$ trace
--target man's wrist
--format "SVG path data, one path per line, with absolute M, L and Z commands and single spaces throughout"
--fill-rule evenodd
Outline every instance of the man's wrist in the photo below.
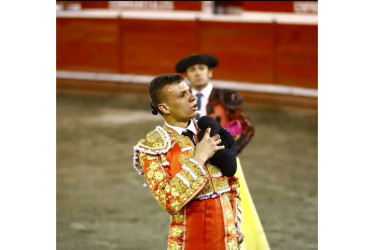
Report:
M 195 157 L 191 158 L 193 160 L 198 164 L 201 166 L 204 166 L 206 161 L 205 161 L 198 157 L 194 156 Z

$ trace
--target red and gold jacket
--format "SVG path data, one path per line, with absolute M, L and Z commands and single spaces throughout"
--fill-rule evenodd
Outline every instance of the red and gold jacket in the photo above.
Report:
M 156 129 L 148 133 L 145 139 L 140 140 L 134 148 L 134 168 L 139 174 L 144 175 L 146 183 L 157 201 L 162 208 L 171 215 L 168 242 L 168 249 L 185 249 L 186 239 L 186 225 L 190 225 L 186 222 L 186 218 L 192 208 L 191 204 L 196 201 L 202 201 L 208 199 L 214 199 L 219 197 L 221 204 L 224 221 L 225 229 L 225 249 L 237 249 L 236 227 L 240 225 L 241 219 L 241 214 L 239 190 L 239 181 L 235 176 L 231 177 L 223 176 L 220 170 L 216 167 L 208 163 L 201 167 L 193 158 L 195 147 L 191 140 L 186 136 L 180 135 L 172 129 L 166 126 L 162 127 L 158 126 Z

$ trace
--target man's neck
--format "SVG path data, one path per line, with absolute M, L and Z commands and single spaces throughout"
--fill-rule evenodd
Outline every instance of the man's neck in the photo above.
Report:
M 173 119 L 168 118 L 170 117 L 165 117 L 165 121 L 170 125 L 182 128 L 187 128 L 189 124 L 189 120 L 184 122 L 177 121 Z
M 208 82 L 206 85 L 194 87 L 195 90 L 199 92 L 206 88 L 208 84 Z

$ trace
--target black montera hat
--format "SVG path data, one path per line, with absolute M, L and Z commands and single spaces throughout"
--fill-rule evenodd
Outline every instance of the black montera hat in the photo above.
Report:
M 217 151 L 210 159 L 209 162 L 219 168 L 224 176 L 231 177 L 236 173 L 237 168 L 237 164 L 236 160 L 237 150 L 235 141 L 231 133 L 222 127 L 220 125 L 214 118 L 207 116 L 202 116 L 198 121 L 198 126 L 200 130 L 198 136 L 199 141 L 201 141 L 205 133 L 205 131 L 209 126 L 211 129 L 210 136 L 217 134 L 219 134 L 222 141 L 219 145 L 225 145 L 225 149 Z
M 208 54 L 193 54 L 195 55 L 188 56 L 182 59 L 176 64 L 175 68 L 176 72 L 181 73 L 186 72 L 187 69 L 191 66 L 197 64 L 204 64 L 208 66 L 209 68 L 214 67 L 218 65 L 218 60 L 214 57 Z

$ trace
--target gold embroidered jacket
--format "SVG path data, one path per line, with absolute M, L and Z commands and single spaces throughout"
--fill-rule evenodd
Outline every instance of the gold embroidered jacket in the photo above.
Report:
M 182 208 L 185 208 L 189 201 L 197 199 L 201 200 L 218 197 L 224 197 L 233 213 L 227 212 L 227 222 L 232 216 L 232 224 L 238 226 L 241 220 L 241 214 L 239 190 L 239 180 L 235 177 L 229 177 L 223 176 L 220 170 L 216 167 L 208 163 L 201 167 L 193 158 L 195 147 L 190 139 L 186 136 L 180 135 L 175 131 L 167 126 L 159 127 L 148 133 L 145 139 L 140 140 L 134 148 L 134 167 L 137 172 L 144 175 L 146 183 L 161 207 L 171 215 L 170 231 L 169 236 L 169 249 L 178 249 L 183 245 L 184 229 L 184 213 Z M 230 226 L 233 231 L 228 233 L 228 242 L 231 238 L 236 241 L 236 233 Z

